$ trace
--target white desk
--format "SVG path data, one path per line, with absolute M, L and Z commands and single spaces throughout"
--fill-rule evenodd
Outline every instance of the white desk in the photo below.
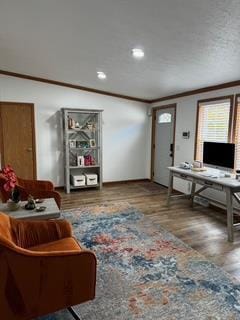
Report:
M 173 178 L 176 177 L 188 181 L 192 182 L 191 192 L 188 196 L 191 200 L 192 207 L 194 203 L 194 198 L 196 195 L 205 199 L 218 203 L 218 201 L 208 198 L 200 193 L 209 188 L 225 192 L 226 196 L 227 220 L 227 225 L 228 241 L 234 242 L 234 227 L 240 224 L 234 224 L 233 217 L 233 196 L 240 205 L 240 198 L 237 193 L 240 192 L 240 182 L 233 178 L 220 177 L 214 178 L 210 176 L 214 171 L 210 169 L 202 172 L 198 172 L 190 170 L 186 170 L 178 167 L 169 167 L 169 185 L 168 190 L 167 205 L 169 206 L 171 198 L 178 198 L 186 195 L 172 195 L 173 187 Z M 196 191 L 196 185 L 201 185 L 200 189 Z

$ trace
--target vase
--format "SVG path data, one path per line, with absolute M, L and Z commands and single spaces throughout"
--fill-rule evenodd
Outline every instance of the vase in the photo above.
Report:
M 19 202 L 15 202 L 10 199 L 7 201 L 7 206 L 10 211 L 15 211 L 19 209 L 20 205 L 20 204 Z
M 15 186 L 11 192 L 11 200 L 16 203 L 18 203 L 20 200 L 20 192 L 17 186 Z

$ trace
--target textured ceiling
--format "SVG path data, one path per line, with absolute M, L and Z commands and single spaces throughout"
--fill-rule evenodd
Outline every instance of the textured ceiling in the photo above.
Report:
M 147 99 L 152 99 L 180 92 L 240 79 L 240 0 L 41 0 L 37 1 L 29 0 L 0 0 L 0 69 L 56 80 Z M 131 56 L 130 51 L 133 46 L 141 46 L 145 51 L 145 58 L 141 61 L 135 61 Z M 107 81 L 102 82 L 96 78 L 96 70 L 104 70 L 108 76 Z

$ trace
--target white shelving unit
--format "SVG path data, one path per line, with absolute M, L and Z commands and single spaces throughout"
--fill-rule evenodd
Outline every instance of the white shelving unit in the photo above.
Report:
M 65 162 L 64 166 L 65 176 L 65 190 L 68 194 L 72 190 L 78 189 L 95 188 L 102 188 L 102 114 L 102 110 L 78 109 L 64 108 L 62 109 L 63 126 L 64 148 L 64 156 Z M 70 175 L 83 175 L 85 174 L 97 174 L 98 179 L 97 184 L 89 185 L 75 186 L 70 183 Z M 79 161 L 80 157 L 82 162 L 79 166 Z

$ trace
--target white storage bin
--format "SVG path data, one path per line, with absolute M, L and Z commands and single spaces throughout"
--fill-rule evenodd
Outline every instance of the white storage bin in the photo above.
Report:
M 74 186 L 85 186 L 86 184 L 86 179 L 85 175 L 75 175 L 71 174 L 70 177 L 71 184 Z
M 98 178 L 97 174 L 85 174 L 86 178 L 86 184 L 89 185 L 97 185 L 98 183 Z

